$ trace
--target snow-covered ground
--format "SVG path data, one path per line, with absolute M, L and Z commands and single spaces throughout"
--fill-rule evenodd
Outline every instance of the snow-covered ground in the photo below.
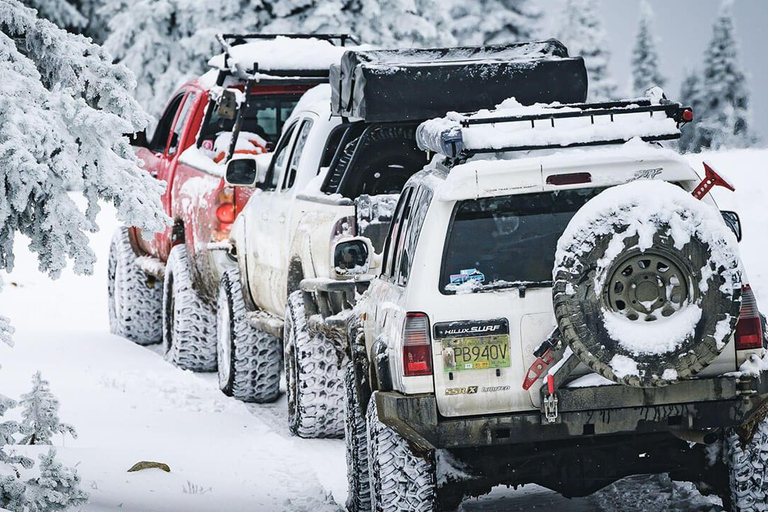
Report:
M 156 348 L 144 348 L 108 333 L 106 300 L 106 259 L 110 237 L 116 224 L 113 208 L 105 208 L 99 217 L 100 232 L 91 237 L 92 245 L 99 257 L 94 276 L 75 276 L 68 272 L 55 282 L 38 273 L 35 258 L 27 252 L 22 238 L 17 245 L 17 266 L 13 273 L 3 276 L 5 285 L 0 297 L 0 313 L 10 317 L 16 329 L 16 348 L 0 347 L 0 392 L 16 399 L 30 388 L 32 374 L 39 369 L 61 401 L 61 419 L 77 428 L 79 439 L 56 440 L 61 458 L 67 465 L 76 465 L 92 498 L 85 511 L 182 511 L 339 510 L 346 500 L 345 447 L 342 440 L 301 440 L 287 434 L 285 397 L 271 405 L 245 405 L 221 395 L 213 375 L 197 375 L 174 368 L 163 360 Z M 603 510 L 723 510 L 684 484 L 673 484 L 659 477 L 627 479 L 588 499 L 568 500 L 535 485 L 516 490 L 500 488 L 483 498 L 464 502 L 462 510 L 519 510 L 542 509 L 580 511 Z M 768 252 L 768 216 L 765 211 L 768 194 L 768 151 L 743 151 L 704 157 L 734 180 L 737 193 L 717 192 L 722 207 L 739 211 L 744 228 L 743 257 L 759 300 L 768 310 L 768 272 L 765 268 L 765 256 Z M 127 469 L 140 460 L 164 461 L 172 468 L 170 473 L 152 469 L 128 474 Z

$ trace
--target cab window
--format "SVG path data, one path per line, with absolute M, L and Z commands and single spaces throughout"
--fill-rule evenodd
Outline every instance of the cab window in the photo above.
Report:
M 159 121 L 149 145 L 150 150 L 157 153 L 164 153 L 168 144 L 171 128 L 184 96 L 183 94 L 179 94 L 171 100 Z
M 400 238 L 398 252 L 396 279 L 397 284 L 404 286 L 407 284 L 418 240 L 432 197 L 432 191 L 425 187 L 420 187 L 413 195 L 413 203 L 410 208 L 410 211 L 402 230 L 403 234 Z
M 293 187 L 298 171 L 300 162 L 313 122 L 311 119 L 305 119 L 302 123 L 297 135 L 296 140 L 288 168 L 288 171 L 283 179 L 282 190 L 288 190 Z
M 185 99 L 175 124 L 172 132 L 168 150 L 168 154 L 171 155 L 175 154 L 178 148 L 184 127 L 186 124 L 192 107 L 195 101 L 196 97 L 194 93 L 190 93 Z
M 291 149 L 293 148 L 293 137 L 297 124 L 293 122 L 285 131 L 278 144 L 278 146 L 274 153 L 268 173 L 265 190 L 272 190 L 276 189 L 280 178 L 284 171 L 290 158 Z
M 389 277 L 394 276 L 395 265 L 400 236 L 404 230 L 404 224 L 410 209 L 410 202 L 413 191 L 413 188 L 407 188 L 402 194 L 393 218 L 384 251 L 384 258 L 382 274 Z

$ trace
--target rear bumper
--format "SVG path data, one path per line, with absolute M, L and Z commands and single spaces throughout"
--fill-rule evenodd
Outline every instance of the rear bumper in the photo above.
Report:
M 542 411 L 531 411 L 475 417 L 447 418 L 439 416 L 434 395 L 404 395 L 397 392 L 377 392 L 376 399 L 380 419 L 414 444 L 425 449 L 474 447 L 555 441 L 597 435 L 635 434 L 715 429 L 743 425 L 768 399 L 768 371 L 759 377 L 722 377 L 685 381 L 668 387 L 646 389 L 621 386 L 604 386 L 569 389 L 564 388 L 557 391 L 559 410 L 555 422 L 549 424 Z

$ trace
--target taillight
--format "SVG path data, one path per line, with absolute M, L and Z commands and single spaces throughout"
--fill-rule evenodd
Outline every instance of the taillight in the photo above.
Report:
M 331 241 L 332 243 L 342 238 L 357 236 L 357 231 L 356 218 L 353 216 L 348 216 L 338 219 L 333 228 L 331 235 Z
M 426 314 L 418 312 L 409 312 L 406 316 L 403 338 L 403 352 L 404 376 L 420 376 L 432 374 L 431 339 L 429 328 L 429 321 Z
M 236 215 L 234 197 L 234 187 L 224 187 L 217 193 L 216 203 L 214 227 L 212 235 L 214 241 L 221 241 L 228 238 L 232 224 L 235 220 Z
M 742 289 L 742 302 L 740 314 L 736 327 L 735 344 L 737 350 L 741 350 L 758 349 L 763 347 L 763 336 L 761 319 L 754 294 L 749 285 L 745 285 Z

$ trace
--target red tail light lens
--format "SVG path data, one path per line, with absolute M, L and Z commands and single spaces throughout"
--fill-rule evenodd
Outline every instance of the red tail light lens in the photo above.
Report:
M 763 336 L 761 319 L 754 294 L 749 285 L 745 285 L 742 290 L 742 303 L 740 315 L 736 327 L 735 344 L 737 350 L 741 350 L 758 349 L 763 347 Z
M 423 313 L 413 312 L 407 313 L 403 338 L 403 352 L 404 376 L 415 376 L 432 375 L 431 338 L 429 328 L 429 321 L 427 315 Z
M 216 199 L 216 203 L 215 216 L 212 236 L 215 242 L 221 241 L 228 238 L 232 224 L 235 220 L 236 214 L 234 187 L 225 187 L 218 192 Z
M 235 219 L 235 209 L 234 204 L 222 204 L 217 208 L 216 213 L 217 218 L 221 224 L 232 224 Z

